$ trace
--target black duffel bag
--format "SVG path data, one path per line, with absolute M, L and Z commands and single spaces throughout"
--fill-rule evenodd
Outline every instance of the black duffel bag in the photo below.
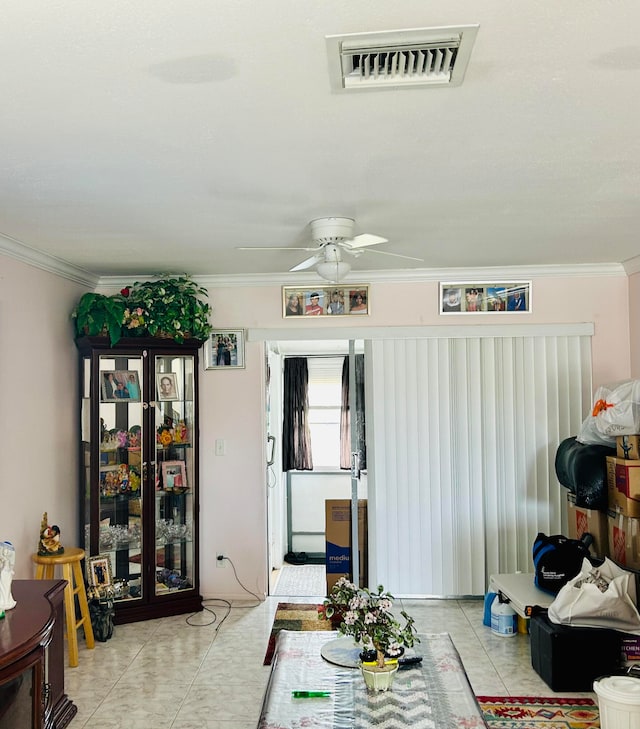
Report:
M 556 595 L 563 586 L 580 572 L 585 558 L 591 560 L 589 547 L 593 540 L 592 534 L 586 533 L 578 540 L 559 535 L 548 536 L 543 533 L 539 533 L 534 541 L 533 548 L 533 559 L 535 575 L 534 580 L 536 586 L 543 591 Z

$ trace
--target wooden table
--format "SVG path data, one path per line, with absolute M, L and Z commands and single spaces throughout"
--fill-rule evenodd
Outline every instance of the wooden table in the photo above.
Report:
M 15 607 L 6 611 L 6 616 L 0 620 L 0 727 L 32 727 L 36 729 L 64 729 L 78 711 L 64 692 L 63 594 L 66 584 L 65 580 L 14 580 L 12 584 L 12 594 L 17 603 Z
M 279 634 L 270 677 L 258 725 L 258 729 L 291 729 L 307 726 L 317 729 L 363 729 L 373 726 L 383 726 L 387 729 L 427 729 L 457 727 L 485 729 L 485 722 L 457 651 L 447 633 L 419 635 L 421 642 L 416 644 L 415 652 L 423 657 L 423 662 L 416 667 L 398 671 L 391 691 L 376 693 L 367 691 L 360 669 L 336 666 L 320 657 L 322 646 L 328 641 L 335 640 L 338 634 L 334 632 L 300 632 L 283 630 Z M 296 699 L 292 696 L 293 690 L 330 692 L 328 697 Z

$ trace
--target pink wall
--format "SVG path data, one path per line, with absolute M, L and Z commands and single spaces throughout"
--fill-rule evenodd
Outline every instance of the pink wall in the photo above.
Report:
M 241 582 L 251 591 L 262 594 L 266 591 L 267 541 L 264 441 L 264 352 L 261 343 L 249 342 L 246 349 L 246 369 L 231 371 L 203 371 L 201 379 L 201 520 L 202 524 L 201 577 L 203 592 L 206 596 L 249 597 L 238 585 L 230 568 L 219 569 L 214 565 L 216 553 L 223 552 L 232 558 Z M 507 330 L 510 324 L 594 322 L 595 328 L 593 343 L 593 386 L 630 377 L 629 315 L 627 277 L 622 275 L 537 279 L 532 282 L 532 314 L 469 315 L 443 317 L 438 314 L 439 286 L 437 282 L 403 283 L 375 283 L 370 286 L 371 316 L 356 319 L 283 320 L 280 286 L 233 287 L 207 287 L 213 308 L 213 324 L 222 328 L 284 328 L 288 330 L 345 326 L 390 326 L 495 324 L 501 322 Z M 227 456 L 214 456 L 214 443 L 219 438 L 226 440 Z
M 631 355 L 631 377 L 636 378 L 640 378 L 640 272 L 630 276 L 628 280 L 629 290 L 629 324 Z
M 12 541 L 16 550 L 16 578 L 25 579 L 34 577 L 34 566 L 29 556 L 37 549 L 42 513 L 47 511 L 50 522 L 60 526 L 62 545 L 77 546 L 78 518 L 78 440 L 77 351 L 73 341 L 70 313 L 86 287 L 15 260 L 0 255 L 0 382 L 2 386 L 3 426 L 2 432 L 3 454 L 0 482 L 0 540 Z

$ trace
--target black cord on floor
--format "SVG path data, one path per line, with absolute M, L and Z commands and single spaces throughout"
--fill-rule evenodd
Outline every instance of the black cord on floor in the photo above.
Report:
M 216 612 L 207 607 L 206 603 L 222 603 L 222 607 L 226 607 L 227 611 L 215 630 L 217 633 L 233 609 L 245 609 L 254 608 L 260 605 L 263 601 L 260 597 L 245 587 L 238 577 L 234 563 L 228 556 L 221 557 L 230 563 L 233 570 L 235 579 L 243 590 L 257 599 L 257 604 L 236 606 L 231 602 L 221 598 L 211 598 L 203 600 L 203 611 L 211 614 L 214 618 L 205 623 L 196 623 L 191 621 L 195 616 L 203 614 L 200 612 L 193 613 L 186 617 L 186 623 L 193 627 L 207 627 L 215 624 L 218 618 Z

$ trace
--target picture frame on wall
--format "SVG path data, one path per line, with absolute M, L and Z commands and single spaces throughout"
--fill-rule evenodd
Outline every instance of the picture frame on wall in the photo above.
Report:
M 113 370 L 100 371 L 101 402 L 141 402 L 141 394 L 138 371 Z
M 215 329 L 205 343 L 205 369 L 209 370 L 222 369 L 240 369 L 245 367 L 245 338 L 243 329 Z
M 283 318 L 306 317 L 315 317 L 365 315 L 370 314 L 370 305 L 369 286 L 362 284 L 335 284 L 331 286 L 307 287 L 283 287 L 282 296 Z
M 469 315 L 486 314 L 501 314 L 530 313 L 532 309 L 531 281 L 507 281 L 505 282 L 441 282 L 439 289 L 439 313 L 443 315 L 454 314 L 465 314 Z

